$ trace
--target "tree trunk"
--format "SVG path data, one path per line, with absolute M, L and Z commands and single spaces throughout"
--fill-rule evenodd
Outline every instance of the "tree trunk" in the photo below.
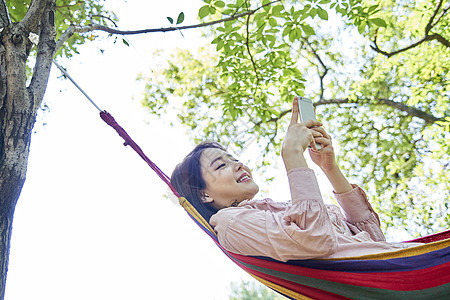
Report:
M 55 33 L 54 22 L 55 0 L 34 0 L 22 22 L 16 23 L 11 23 L 5 27 L 1 33 L 0 48 L 0 260 L 0 300 L 4 300 L 13 218 L 16 204 L 25 181 L 32 130 L 36 119 L 36 113 L 43 98 L 47 83 L 55 47 Z M 27 88 L 26 64 L 32 44 L 28 38 L 31 31 L 39 31 L 39 43 L 37 47 L 37 53 L 33 76 Z
M 31 133 L 35 119 L 35 113 L 33 109 L 33 105 L 26 87 L 26 70 L 25 66 L 29 43 L 27 37 L 22 34 L 20 29 L 12 24 L 2 32 L 2 42 L 4 47 L 0 51 L 1 66 L 0 75 L 1 98 L 0 103 L 0 242 L 0 257 L 1 261 L 0 270 L 0 300 L 4 297 L 13 217 L 15 207 L 25 180 Z

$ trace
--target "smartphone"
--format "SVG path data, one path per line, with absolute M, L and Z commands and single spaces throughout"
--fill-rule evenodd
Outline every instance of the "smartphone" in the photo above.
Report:
M 309 120 L 316 120 L 315 109 L 313 105 L 313 103 L 311 99 L 300 96 L 298 96 L 299 110 L 300 118 L 301 122 L 303 122 Z M 321 145 L 317 143 L 316 145 L 318 150 L 321 150 Z

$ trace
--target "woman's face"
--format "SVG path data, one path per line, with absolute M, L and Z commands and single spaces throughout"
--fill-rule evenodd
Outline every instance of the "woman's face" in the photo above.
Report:
M 205 192 L 206 196 L 204 202 L 210 203 L 217 209 L 233 206 L 237 206 L 241 201 L 253 198 L 259 190 L 258 186 L 253 180 L 252 175 L 248 167 L 244 165 L 225 151 L 215 148 L 207 148 L 202 153 L 200 160 L 202 171 L 202 176 L 206 183 L 206 187 Z

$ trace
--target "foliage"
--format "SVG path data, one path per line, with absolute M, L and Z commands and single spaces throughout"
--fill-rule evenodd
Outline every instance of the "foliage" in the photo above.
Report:
M 265 300 L 282 300 L 287 298 L 280 295 L 255 281 L 241 281 L 240 283 L 232 282 L 230 285 L 230 291 L 229 300 L 252 300 L 256 299 Z
M 448 8 L 444 7 L 442 1 L 321 1 L 206 1 L 199 11 L 199 17 L 205 21 L 232 16 L 244 12 L 254 12 L 242 18 L 233 19 L 208 30 L 205 34 L 211 37 L 213 47 L 204 47 L 196 54 L 181 50 L 175 51 L 165 67 L 155 70 L 151 79 L 147 79 L 146 93 L 143 103 L 152 113 L 161 114 L 167 109 L 176 110 L 180 121 L 191 129 L 196 140 L 213 139 L 240 149 L 247 148 L 255 136 L 261 148 L 259 166 L 270 165 L 279 150 L 292 98 L 294 94 L 305 95 L 316 100 L 317 113 L 339 144 L 339 160 L 353 182 L 360 184 L 368 191 L 372 202 L 381 213 L 384 226 L 401 226 L 417 234 L 424 234 L 446 228 L 449 221 L 449 174 L 450 162 L 448 119 L 450 114 L 448 77 L 449 57 Z
M 111 12 L 104 9 L 104 0 L 92 0 L 82 1 L 78 0 L 74 1 L 70 0 L 56 0 L 55 23 L 57 34 L 57 40 L 65 32 L 66 32 L 70 25 L 82 27 L 92 24 L 114 25 L 118 18 Z M 72 36 L 67 40 L 62 48 L 58 50 L 57 55 L 61 56 L 70 57 L 75 54 L 78 54 L 78 47 L 85 43 L 85 42 L 94 40 L 97 37 L 92 31 L 84 34 L 77 34 Z M 31 0 L 10 0 L 7 3 L 12 22 L 18 22 L 22 20 L 28 10 Z

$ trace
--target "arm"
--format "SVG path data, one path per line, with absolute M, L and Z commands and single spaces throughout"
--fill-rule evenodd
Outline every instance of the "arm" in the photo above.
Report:
M 385 237 L 380 227 L 380 220 L 377 214 L 373 209 L 369 202 L 365 193 L 358 185 L 352 185 L 352 190 L 345 193 L 334 193 L 336 199 L 343 210 L 348 223 L 354 226 L 358 230 L 352 229 L 352 231 L 356 234 L 360 231 L 364 231 L 368 232 L 374 241 L 385 241 Z
M 380 228 L 380 222 L 378 216 L 371 206 L 364 191 L 359 187 L 355 185 L 351 185 L 341 171 L 335 160 L 334 150 L 332 145 L 331 138 L 322 127 L 317 127 L 312 129 L 321 135 L 316 137 L 315 141 L 322 144 L 322 151 L 310 150 L 311 159 L 321 168 L 329 180 L 333 187 L 335 196 L 339 204 L 344 211 L 348 223 L 352 224 L 357 230 L 368 232 L 374 241 L 384 241 L 385 238 Z
M 303 153 L 310 143 L 315 150 L 314 137 L 320 135 L 307 127 L 320 126 L 322 123 L 313 120 L 298 124 L 298 98 L 294 97 L 291 121 L 282 146 L 282 156 L 288 175 L 292 199 L 292 205 L 281 208 L 272 203 L 254 200 L 243 203 L 237 207 L 222 209 L 209 220 L 217 233 L 220 244 L 229 251 L 240 254 L 271 257 L 278 260 L 304 259 L 327 256 L 335 252 L 337 248 L 336 238 L 325 206 L 322 199 L 317 181 L 313 171 L 308 168 Z
M 325 206 L 321 197 L 318 184 L 313 171 L 307 168 L 298 168 L 287 172 L 293 198 L 292 205 L 282 205 L 269 200 L 252 200 L 243 203 L 237 207 L 223 209 L 211 217 L 210 223 L 217 233 L 220 244 L 230 252 L 246 255 L 271 257 L 277 260 L 285 261 L 295 259 L 306 259 L 322 257 L 326 257 L 334 253 L 337 249 L 336 238 Z

